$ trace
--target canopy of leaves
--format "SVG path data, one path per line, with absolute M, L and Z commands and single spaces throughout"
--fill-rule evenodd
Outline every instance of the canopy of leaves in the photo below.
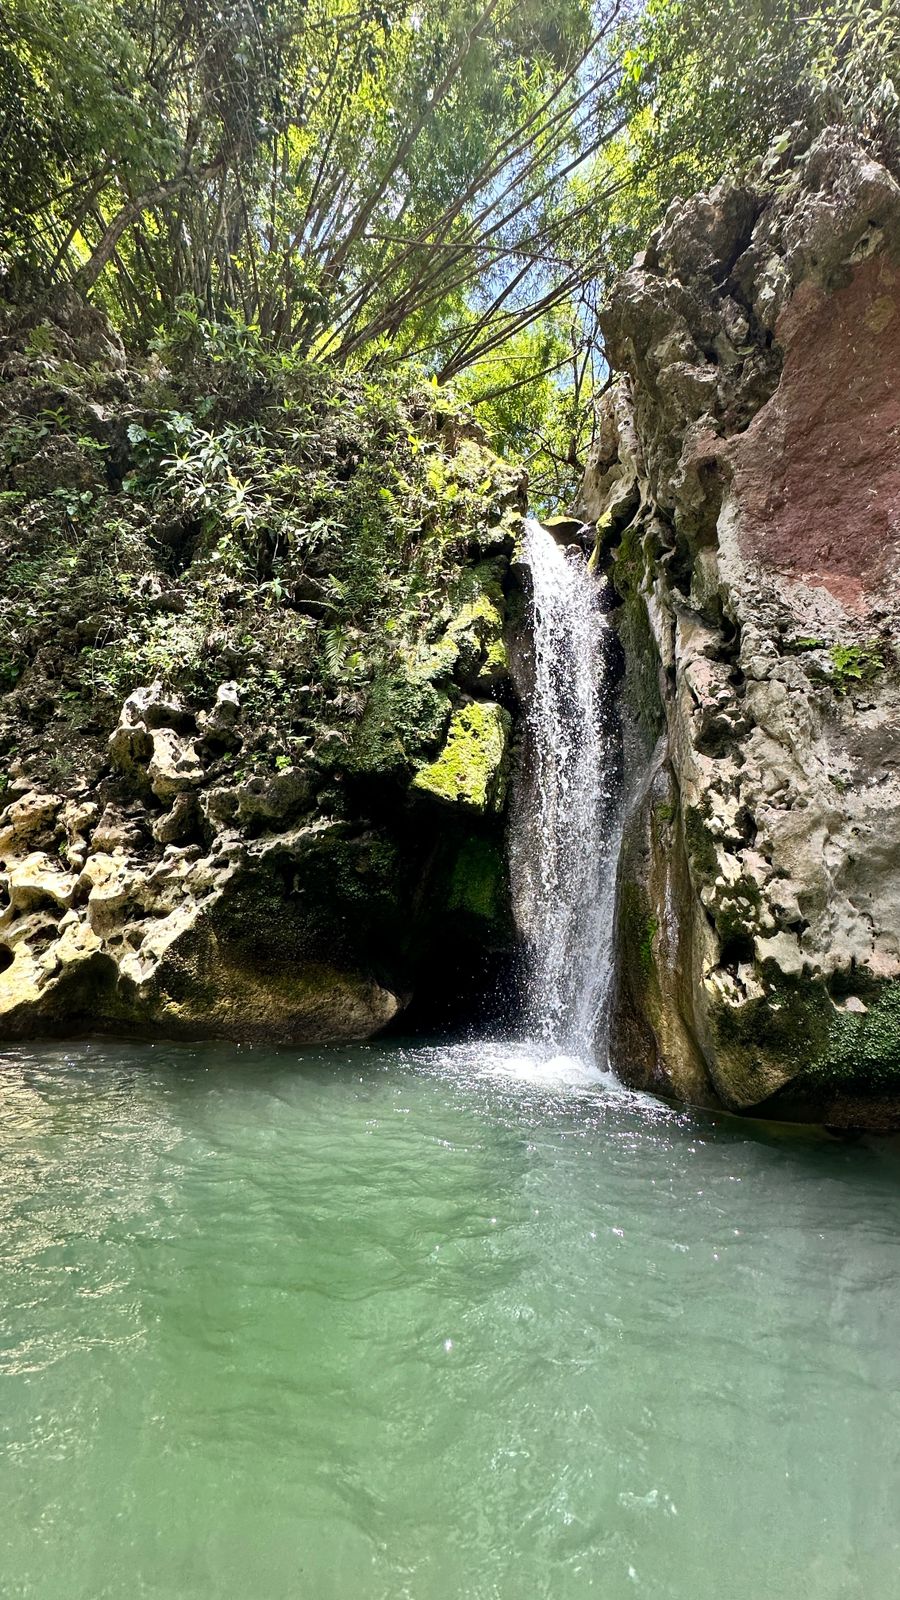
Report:
M 893 0 L 824 0 L 811 5 L 801 0 L 741 0 L 737 5 L 715 0 L 650 0 L 623 32 L 621 96 L 632 112 L 624 135 L 600 157 L 600 166 L 629 171 L 631 182 L 619 188 L 608 220 L 611 224 L 607 260 L 618 271 L 675 196 L 694 193 L 729 171 L 742 169 L 765 152 L 771 141 L 797 119 L 814 131 L 828 121 L 842 120 L 872 141 L 891 162 L 900 154 L 900 12 Z
M 566 235 L 566 177 L 608 138 L 618 119 L 611 48 L 620 8 L 616 0 L 598 18 L 587 0 L 495 0 L 356 5 L 355 0 L 187 0 L 10 0 L 0 19 L 0 98 L 3 103 L 1 248 L 8 273 L 47 281 L 70 277 L 95 294 L 133 334 L 145 333 L 188 296 L 210 317 L 237 311 L 268 338 L 347 361 L 362 353 L 432 351 L 439 339 L 447 373 L 465 365 L 489 326 L 509 331 L 568 292 L 577 275 Z
M 843 118 L 894 160 L 900 150 L 900 12 L 890 0 L 449 0 L 99 0 L 7 0 L 0 12 L 0 293 L 23 302 L 64 283 L 95 299 L 138 347 L 184 318 L 250 328 L 266 345 L 356 368 L 412 363 L 443 379 L 458 378 L 502 448 L 532 458 L 542 494 L 564 497 L 577 473 L 597 352 L 596 314 L 607 286 L 672 200 L 759 156 L 787 123 Z

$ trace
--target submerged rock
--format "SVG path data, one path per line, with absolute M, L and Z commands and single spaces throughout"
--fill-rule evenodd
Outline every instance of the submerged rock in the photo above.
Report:
M 900 595 L 900 184 L 844 131 L 829 130 L 778 181 L 726 184 L 671 209 L 647 259 L 624 275 L 605 320 L 608 349 L 622 375 L 603 403 L 597 449 L 587 471 L 580 510 L 596 522 L 620 601 L 617 621 L 627 660 L 625 701 L 649 768 L 627 822 L 618 898 L 619 975 L 613 1023 L 617 1065 L 631 1080 L 735 1108 L 875 1125 L 900 1117 L 900 686 L 897 651 Z

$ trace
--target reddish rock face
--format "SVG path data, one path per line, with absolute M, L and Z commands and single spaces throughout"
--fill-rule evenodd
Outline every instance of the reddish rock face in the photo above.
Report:
M 802 284 L 776 325 L 776 339 L 786 353 L 781 384 L 744 434 L 730 444 L 739 507 L 741 553 L 773 572 L 823 587 L 848 609 L 863 615 L 869 599 L 900 573 L 900 271 L 882 255 L 855 267 L 848 285 L 830 294 L 810 282 Z
M 900 775 L 900 176 L 837 126 L 788 161 L 790 182 L 761 177 L 749 197 L 721 183 L 708 195 L 673 204 L 647 258 L 622 277 L 604 321 L 611 358 L 625 376 L 607 398 L 600 445 L 586 475 L 583 504 L 603 532 L 621 609 L 615 614 L 625 657 L 625 703 L 648 754 L 644 785 L 625 823 L 616 915 L 617 972 L 610 1029 L 612 1056 L 630 1082 L 700 1099 L 712 1094 L 734 1109 L 760 1108 L 841 1125 L 900 1123 Z

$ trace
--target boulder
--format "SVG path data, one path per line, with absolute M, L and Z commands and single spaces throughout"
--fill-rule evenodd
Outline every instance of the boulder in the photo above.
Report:
M 179 698 L 165 693 L 161 681 L 136 689 L 124 700 L 118 724 L 108 742 L 111 764 L 138 788 L 149 787 L 158 800 L 171 801 L 177 794 L 197 786 L 203 778 L 203 767 L 195 747 L 196 719 Z
M 6 807 L 0 815 L 0 859 L 11 853 L 17 853 L 31 840 L 53 829 L 62 803 L 62 796 L 29 791 Z
M 203 779 L 203 767 L 194 747 L 193 741 L 182 737 L 170 728 L 166 727 L 157 730 L 151 735 L 152 749 L 147 765 L 147 774 L 153 794 L 161 801 L 171 801 L 186 791 L 196 788 Z
M 258 775 L 246 781 L 235 791 L 237 824 L 259 829 L 284 826 L 308 808 L 314 792 L 314 776 L 307 768 L 289 767 L 270 775 Z
M 412 789 L 449 805 L 458 806 L 482 814 L 488 811 L 501 811 L 505 801 L 507 770 L 507 752 L 511 723 L 509 713 L 494 702 L 471 701 L 452 716 L 443 748 L 435 760 L 420 767 L 413 780 Z
M 10 906 L 14 912 L 27 912 L 46 907 L 52 907 L 64 912 L 70 906 L 74 890 L 74 876 L 62 869 L 43 852 L 32 852 L 14 863 L 4 876 Z

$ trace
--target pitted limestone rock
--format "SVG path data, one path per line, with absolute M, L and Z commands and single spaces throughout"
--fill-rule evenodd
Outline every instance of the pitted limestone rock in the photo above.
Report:
M 846 1019 L 894 1014 L 879 998 L 900 981 L 900 470 L 895 444 L 900 426 L 900 189 L 897 178 L 843 131 L 832 129 L 770 179 L 728 184 L 673 207 L 651 248 L 622 279 L 605 320 L 608 350 L 623 375 L 601 403 L 597 446 L 585 477 L 580 508 L 607 536 L 627 663 L 625 699 L 645 737 L 664 729 L 663 757 L 673 773 L 672 821 L 653 817 L 651 788 L 628 820 L 625 859 L 646 864 L 621 886 L 620 927 L 645 927 L 646 963 L 624 950 L 614 1029 L 640 1063 L 634 1077 L 745 1109 L 772 1097 L 836 1119 L 859 1117 L 864 1097 L 895 1093 L 900 1120 L 900 1077 L 874 1071 L 876 1028 L 851 1049 Z M 680 1028 L 662 1026 L 657 992 L 668 992 L 680 1011 Z M 665 873 L 651 862 L 658 850 L 676 851 L 682 865 Z M 676 903 L 658 898 L 674 872 L 681 891 Z M 680 976 L 652 976 L 658 963 L 674 964 Z M 627 525 L 616 519 L 622 503 L 635 507 Z

